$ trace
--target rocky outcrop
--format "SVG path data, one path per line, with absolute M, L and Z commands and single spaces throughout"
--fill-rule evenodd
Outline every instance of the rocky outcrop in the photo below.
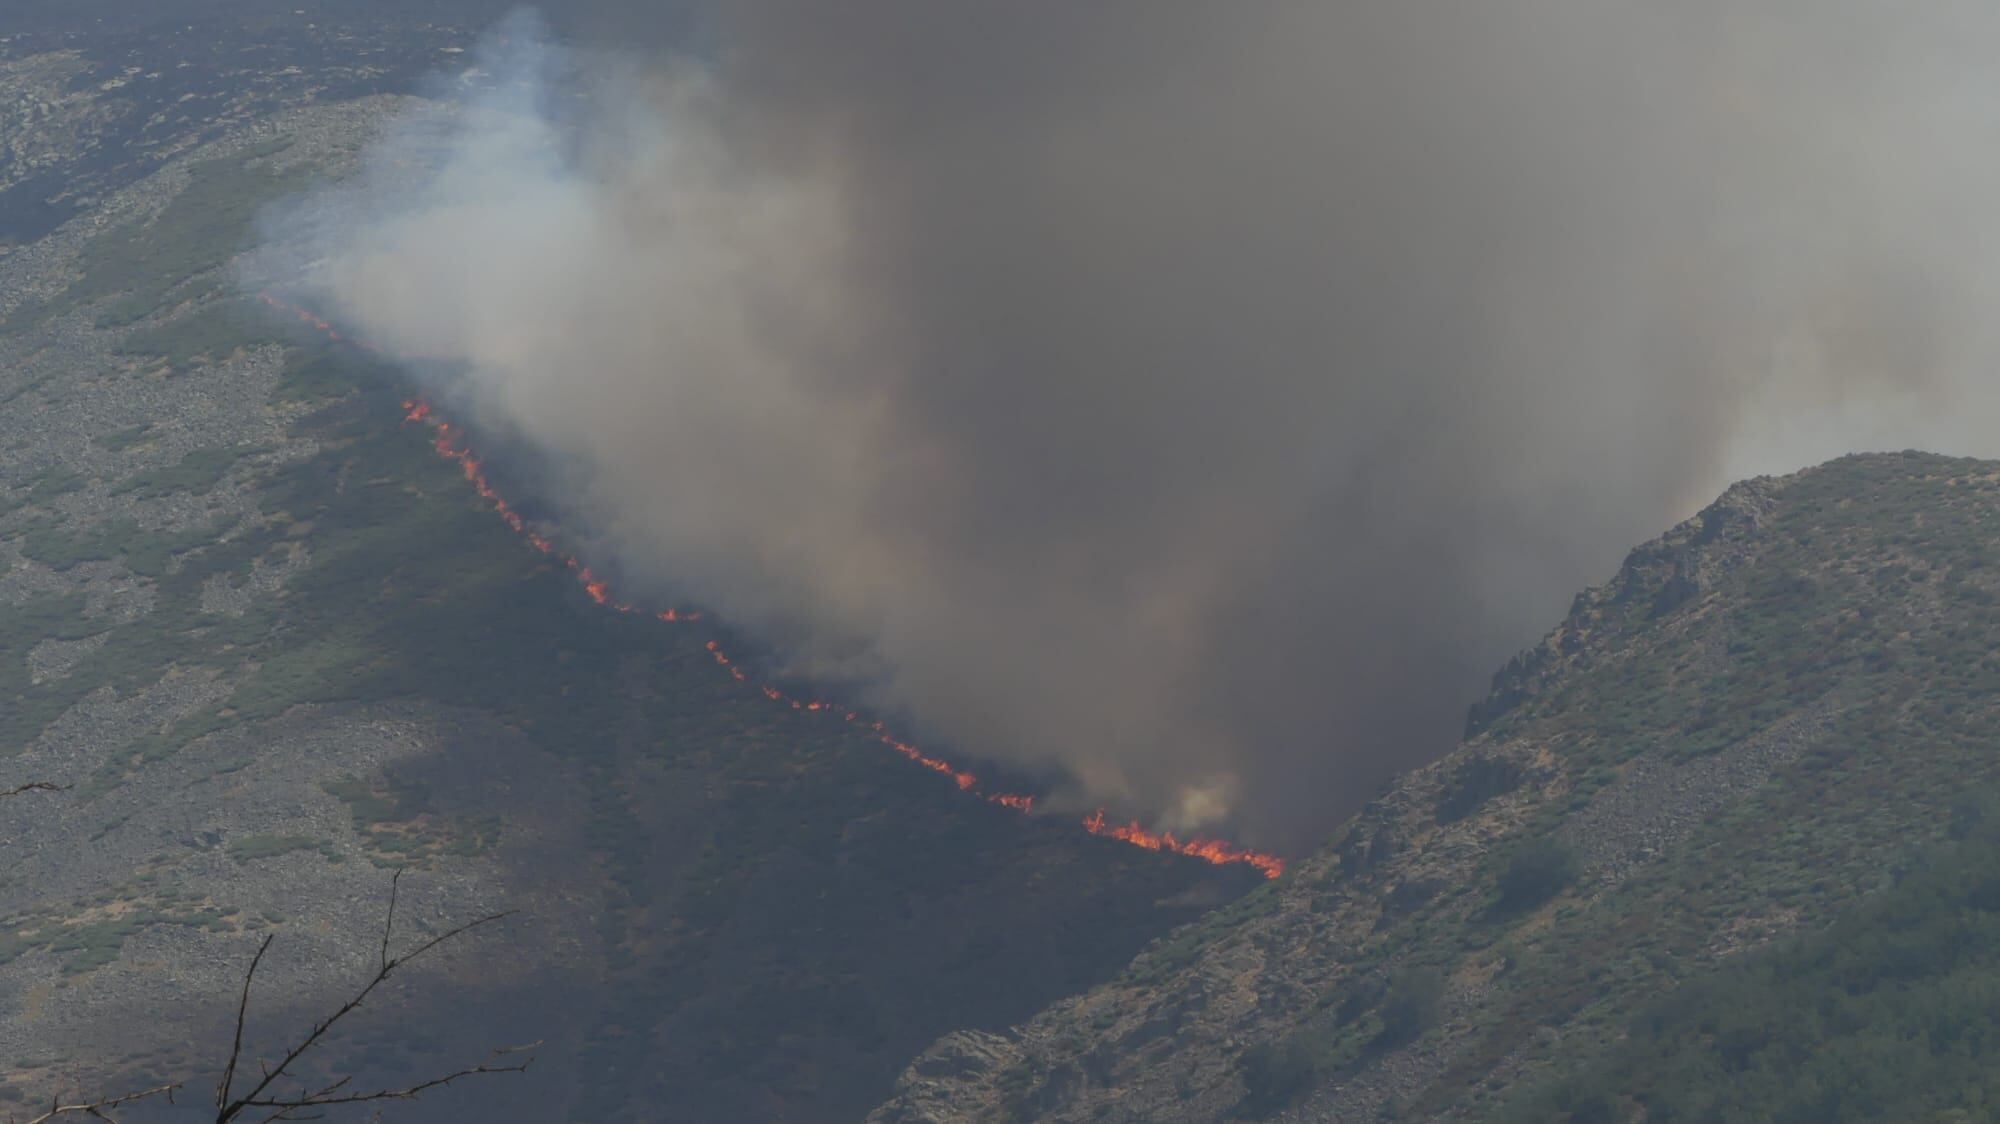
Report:
M 881 1124 L 946 1124 L 968 1118 L 974 1107 L 958 1100 L 959 1091 L 967 1085 L 989 1082 L 1021 1059 L 1017 1043 L 1011 1037 L 978 1031 L 961 1031 L 946 1035 L 918 1056 L 898 1082 L 899 1097 L 894 1106 L 870 1117 Z
M 1037 1121 L 1184 1124 L 1222 1120 L 1491 1120 L 1550 1066 L 1616 1039 L 1621 1013 L 1773 937 L 1834 918 L 1944 826 L 1928 809 L 1997 765 L 1966 732 L 2000 720 L 2000 695 L 1941 691 L 1935 668 L 1974 668 L 2000 637 L 1987 572 L 2000 556 L 1981 528 L 2000 515 L 1995 465 L 1914 455 L 1847 458 L 1791 478 L 1750 480 L 1629 558 L 1611 582 L 1586 592 L 1545 641 L 1504 670 L 1457 753 L 1402 778 L 1285 878 L 1150 946 L 1119 980 L 1050 1008 L 1001 1039 L 946 1039 L 914 1065 L 875 1121 Z
M 1667 615 L 1702 596 L 1754 557 L 1759 527 L 1775 505 L 1784 482 L 1767 477 L 1735 484 L 1707 508 L 1659 538 L 1632 550 L 1614 580 L 1578 595 L 1566 619 L 1538 645 L 1514 657 L 1494 677 L 1488 696 L 1469 709 L 1465 737 L 1473 738 L 1543 690 L 1553 677 L 1586 661 L 1628 629 Z

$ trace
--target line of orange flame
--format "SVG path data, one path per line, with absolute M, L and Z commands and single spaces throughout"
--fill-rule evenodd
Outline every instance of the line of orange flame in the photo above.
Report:
M 639 607 L 614 597 L 608 583 L 533 527 L 490 482 L 482 463 L 466 443 L 459 428 L 437 414 L 430 401 L 412 397 L 403 402 L 405 422 L 427 425 L 433 432 L 431 446 L 438 455 L 457 464 L 464 479 L 510 529 L 537 551 L 559 561 L 572 572 L 588 597 L 597 604 L 623 614 L 640 614 Z M 881 721 L 868 721 L 860 713 L 818 700 L 796 699 L 771 684 L 759 684 L 759 691 L 772 701 L 800 712 L 833 714 L 850 724 L 865 727 L 878 741 L 918 765 L 950 778 L 960 790 L 973 793 L 990 803 L 1030 814 L 1036 796 L 985 790 L 978 777 L 895 737 Z M 1108 822 L 1102 808 L 1080 822 L 1086 832 L 1150 850 L 1169 852 L 1202 859 L 1216 865 L 1243 864 L 1259 870 L 1268 878 L 1277 878 L 1286 867 L 1283 858 L 1210 838 L 1180 839 L 1172 833 L 1151 831 L 1135 821 L 1119 824 Z M 291 313 L 336 342 L 346 339 L 330 322 L 266 293 L 259 298 L 270 307 Z M 712 639 L 704 645 L 716 663 L 738 682 L 750 682 L 744 670 Z M 701 620 L 700 612 L 669 609 L 650 614 L 666 624 Z M 346 340 L 363 350 L 377 350 L 362 341 Z

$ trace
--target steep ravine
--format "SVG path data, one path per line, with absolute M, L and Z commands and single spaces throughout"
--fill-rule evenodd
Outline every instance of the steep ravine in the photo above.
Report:
M 2000 726 L 2000 549 L 2000 465 L 1917 454 L 1848 457 L 1788 478 L 1748 481 L 1661 538 L 1635 549 L 1612 581 L 1580 595 L 1567 619 L 1499 674 L 1454 754 L 1398 780 L 1289 876 L 1151 945 L 1116 981 L 1060 1002 L 1007 1034 L 959 1033 L 939 1040 L 906 1071 L 896 1097 L 870 1118 L 883 1124 L 974 1120 L 1169 1121 L 1548 1118 L 1529 1106 L 1554 1076 L 1612 1048 L 1637 1012 L 1771 946 L 1822 930 L 1947 844 L 1945 807 L 2000 778 L 1991 743 Z M 1574 1119 L 1632 1119 L 1642 1104 L 1614 1096 Z

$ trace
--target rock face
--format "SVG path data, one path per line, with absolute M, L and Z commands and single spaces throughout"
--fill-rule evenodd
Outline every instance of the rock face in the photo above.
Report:
M 2000 642 L 2000 465 L 1906 453 L 1843 459 L 1789 478 L 1741 483 L 1698 516 L 1632 553 L 1614 579 L 1579 596 L 1567 619 L 1499 674 L 1454 755 L 1400 779 L 1290 875 L 1149 946 L 1118 980 L 1053 1006 L 995 1043 L 946 1039 L 912 1066 L 875 1121 L 1541 1120 L 1520 1105 L 1541 1078 L 1620 1042 L 1633 1011 L 1775 941 L 1827 925 L 1942 839 L 1954 794 L 2000 780 L 2000 762 L 1981 746 L 2000 725 L 2000 675 L 1986 657 Z
M 957 1093 L 965 1084 L 989 1081 L 1020 1061 L 1021 1055 L 1011 1037 L 978 1031 L 959 1031 L 939 1039 L 912 1063 L 898 1083 L 898 1101 L 875 1117 L 889 1124 L 939 1124 L 963 1118 L 966 1110 Z
M 1472 738 L 1542 690 L 1557 674 L 1578 669 L 1582 661 L 1604 647 L 1597 629 L 1628 627 L 1628 614 L 1618 610 L 1635 603 L 1647 605 L 1645 621 L 1664 615 L 1711 589 L 1753 556 L 1757 530 L 1774 505 L 1775 482 L 1755 479 L 1733 486 L 1711 506 L 1656 540 L 1633 550 L 1611 583 L 1580 593 L 1567 619 L 1534 648 L 1516 657 L 1496 675 L 1487 697 L 1470 708 L 1465 736 Z

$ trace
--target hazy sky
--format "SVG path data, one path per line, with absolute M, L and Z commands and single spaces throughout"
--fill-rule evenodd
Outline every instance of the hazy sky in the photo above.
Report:
M 453 112 L 419 111 L 386 138 L 369 175 L 303 204 L 325 232 L 310 290 L 363 332 L 402 350 L 464 359 L 473 373 L 449 391 L 559 464 L 571 520 L 657 589 L 696 599 L 775 644 L 794 668 L 868 676 L 872 696 L 966 753 L 1061 770 L 1072 802 L 1105 801 L 1171 826 L 1226 825 L 1250 841 L 1300 846 L 1363 801 L 1389 771 L 1442 753 L 1492 668 L 1555 621 L 1574 592 L 1736 477 L 1884 445 L 1995 452 L 1988 299 L 1995 287 L 2000 11 L 1990 5 L 1473 0 L 1231 5 L 1181 0 L 987 4 L 746 0 L 709 12 L 695 60 L 606 8 L 582 54 L 545 46 L 524 23 L 504 29 L 477 64 L 494 82 Z

